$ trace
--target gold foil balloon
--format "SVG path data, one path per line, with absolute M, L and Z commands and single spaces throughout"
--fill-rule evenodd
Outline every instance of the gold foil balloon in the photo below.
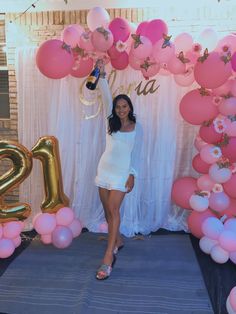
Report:
M 10 159 L 13 165 L 12 168 L 2 175 L 0 177 L 0 222 L 7 222 L 17 220 L 23 220 L 27 218 L 31 212 L 31 207 L 27 204 L 21 203 L 13 204 L 9 205 L 4 203 L 3 198 L 5 194 L 13 189 L 18 186 L 21 182 L 25 180 L 30 173 L 32 168 L 32 153 L 27 150 L 24 146 L 14 141 L 0 140 L 0 159 Z
M 44 180 L 45 198 L 41 206 L 42 212 L 53 213 L 57 212 L 61 207 L 69 206 L 69 199 L 65 194 L 63 188 L 63 183 L 62 179 L 60 158 L 58 141 L 55 137 L 51 136 L 45 136 L 41 137 L 32 149 L 33 157 L 40 160 L 42 163 Z

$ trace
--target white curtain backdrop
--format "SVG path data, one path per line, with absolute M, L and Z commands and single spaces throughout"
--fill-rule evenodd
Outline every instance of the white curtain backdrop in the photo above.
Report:
M 69 76 L 60 80 L 48 79 L 39 72 L 35 62 L 36 47 L 30 47 L 17 50 L 16 61 L 18 99 L 19 131 L 19 142 L 24 145 L 30 150 L 41 136 L 52 135 L 58 138 L 59 143 L 64 189 L 77 216 L 90 231 L 98 232 L 100 224 L 105 221 L 101 204 L 99 200 L 97 188 L 94 183 L 98 161 L 105 147 L 105 114 L 99 101 L 99 91 L 89 92 L 83 85 L 84 79 L 80 79 Z M 182 96 L 194 86 L 184 88 L 177 85 L 171 75 L 165 76 L 158 75 L 153 78 L 155 87 L 160 86 L 154 93 L 150 93 L 138 95 L 135 87 L 141 82 L 141 91 L 146 86 L 146 90 L 150 89 L 152 82 L 146 81 L 138 71 L 129 68 L 113 73 L 112 92 L 125 92 L 130 83 L 134 85 L 130 92 L 138 122 L 142 124 L 144 132 L 144 142 L 142 148 L 142 163 L 139 176 L 136 180 L 135 189 L 126 196 L 121 209 L 121 232 L 127 236 L 131 236 L 138 232 L 147 234 L 160 228 L 171 230 L 187 230 L 186 218 L 189 212 L 174 205 L 171 201 L 171 188 L 174 180 L 179 177 L 190 175 L 197 176 L 191 165 L 191 161 L 196 152 L 193 143 L 198 128 L 185 123 L 180 116 L 178 108 L 179 102 Z M 44 193 L 42 171 L 40 162 L 34 159 L 32 174 L 20 185 L 20 200 L 31 204 L 32 214 L 27 221 L 27 230 L 32 229 L 32 219 L 39 212 Z M 108 67 L 106 72 L 110 73 L 112 69 Z

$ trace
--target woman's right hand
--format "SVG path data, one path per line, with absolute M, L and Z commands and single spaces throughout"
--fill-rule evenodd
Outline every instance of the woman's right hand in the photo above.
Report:
M 104 73 L 105 71 L 105 63 L 103 59 L 97 59 L 96 64 L 96 65 L 99 69 L 101 73 Z

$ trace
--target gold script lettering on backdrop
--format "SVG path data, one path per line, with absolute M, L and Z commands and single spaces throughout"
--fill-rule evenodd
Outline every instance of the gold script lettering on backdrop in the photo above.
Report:
M 114 87 L 117 75 L 117 71 L 116 70 L 112 70 L 108 77 L 108 81 L 112 94 L 112 98 L 119 94 L 127 94 L 130 98 L 132 91 L 136 91 L 136 92 L 138 96 L 142 95 L 146 96 L 148 94 L 152 94 L 159 90 L 160 85 L 158 85 L 156 80 L 154 79 L 146 81 L 141 81 L 137 86 L 137 82 L 135 81 L 126 85 L 121 85 L 117 88 L 114 91 Z M 102 106 L 102 97 L 100 92 L 97 88 L 95 92 L 91 93 L 89 93 L 93 95 L 93 99 L 89 99 L 85 96 L 83 91 L 85 87 L 86 79 L 85 79 L 81 85 L 80 87 L 79 94 L 79 98 L 82 104 L 86 106 L 90 106 L 94 105 L 98 102 L 98 108 L 96 113 L 92 115 L 89 116 L 84 113 L 84 118 L 88 120 L 94 118 L 98 116 L 101 110 Z

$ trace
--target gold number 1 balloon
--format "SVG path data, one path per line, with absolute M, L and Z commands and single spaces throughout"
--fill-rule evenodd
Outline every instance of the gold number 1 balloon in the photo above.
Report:
M 52 136 L 44 136 L 46 137 L 41 137 L 32 149 L 33 157 L 40 160 L 42 163 L 44 180 L 45 198 L 41 206 L 43 212 L 51 213 L 55 213 L 62 207 L 69 206 L 69 199 L 65 194 L 63 188 L 59 150 L 58 140 Z
M 24 146 L 14 141 L 0 140 L 0 159 L 10 159 L 13 165 L 12 168 L 1 176 L 0 177 L 0 222 L 6 222 L 20 220 L 24 220 L 31 214 L 31 209 L 29 205 L 24 203 L 18 203 L 9 205 L 4 203 L 3 198 L 6 193 L 13 189 L 17 186 L 30 174 L 32 167 L 32 153 L 27 150 Z

